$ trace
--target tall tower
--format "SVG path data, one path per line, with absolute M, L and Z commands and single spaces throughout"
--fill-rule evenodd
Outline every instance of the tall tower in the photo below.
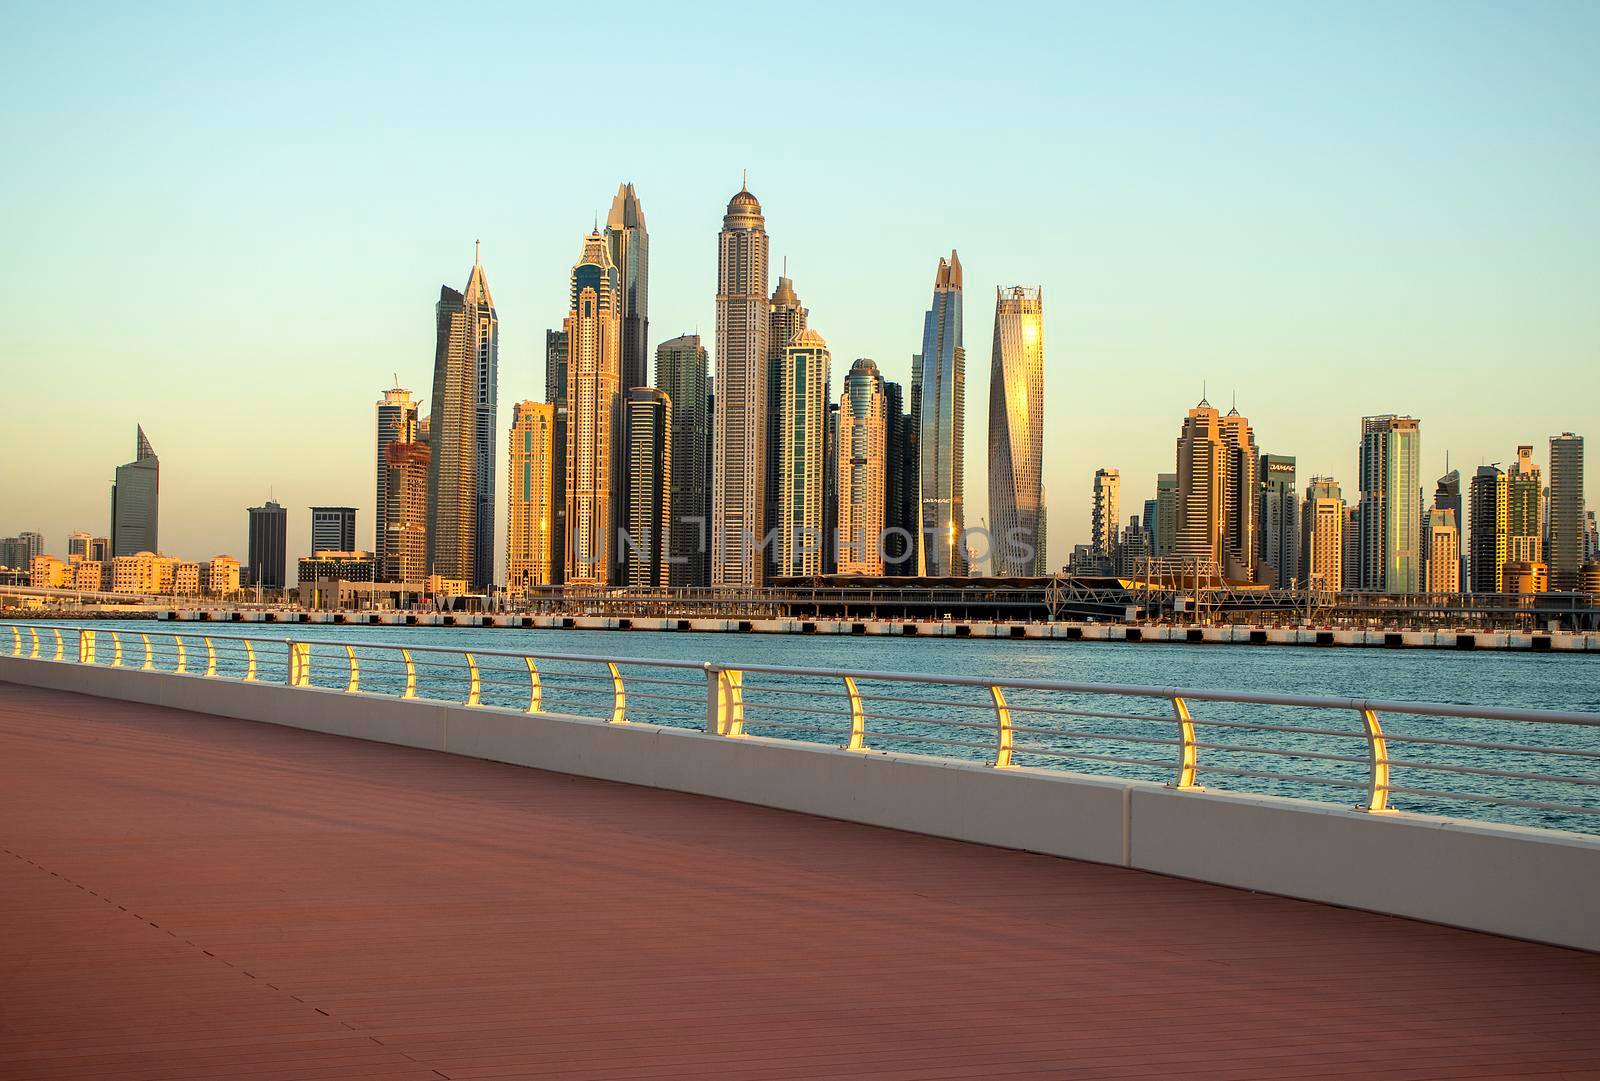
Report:
M 263 506 L 248 508 L 248 538 L 247 557 L 249 586 L 281 590 L 286 587 L 286 509 L 269 499 Z
M 1548 557 L 1550 590 L 1569 592 L 1581 589 L 1581 573 L 1585 555 L 1585 525 L 1583 485 L 1584 437 L 1568 432 L 1551 438 L 1549 464 L 1550 474 L 1549 545 Z
M 1479 466 L 1471 481 L 1469 495 L 1471 521 L 1469 566 L 1471 590 L 1477 593 L 1499 593 L 1505 591 L 1505 565 L 1508 561 L 1508 487 L 1506 473 L 1494 465 Z
M 1329 477 L 1312 477 L 1308 485 L 1302 509 L 1300 565 L 1305 588 L 1322 592 L 1340 592 L 1343 588 L 1346 509 L 1339 484 Z
M 615 540 L 621 459 L 616 442 L 620 420 L 620 362 L 619 273 L 610 258 L 606 237 L 596 231 L 586 237 L 580 258 L 572 271 L 569 315 L 564 324 L 569 349 L 567 368 L 566 526 L 564 582 L 575 585 L 606 586 L 617 578 Z
M 885 380 L 883 386 L 887 421 L 885 535 L 883 545 L 885 575 L 908 576 L 916 571 L 916 484 L 917 466 L 916 443 L 913 437 L 913 419 L 905 408 L 902 384 Z
M 1102 559 L 1109 559 L 1116 545 L 1120 511 L 1120 471 L 1114 468 L 1100 468 L 1094 473 L 1091 515 L 1091 547 L 1095 555 Z
M 409 584 L 422 584 L 428 576 L 427 549 L 427 490 L 431 452 L 426 438 L 420 428 L 415 439 L 408 442 L 392 441 L 385 451 L 386 481 L 385 519 L 381 526 L 385 555 L 377 570 L 382 581 Z
M 1296 482 L 1296 460 L 1293 456 L 1260 454 L 1258 471 L 1260 492 L 1258 515 L 1259 571 L 1261 580 L 1278 588 L 1286 588 L 1300 577 L 1298 532 L 1299 528 L 1299 498 Z
M 837 493 L 838 573 L 878 575 L 884 574 L 883 533 L 886 526 L 887 468 L 889 427 L 884 382 L 874 361 L 864 358 L 857 360 L 844 380 L 839 402 L 839 434 L 837 454 Z
M 948 262 L 941 257 L 937 268 L 932 304 L 925 314 L 922 351 L 913 358 L 913 400 L 920 415 L 917 432 L 919 455 L 919 535 L 922 551 L 922 573 L 934 576 L 967 576 L 967 557 L 964 538 L 964 371 L 962 267 L 954 249 Z
M 624 411 L 630 448 L 626 553 L 626 585 L 635 590 L 665 589 L 670 583 L 670 556 L 673 527 L 671 496 L 673 465 L 671 421 L 672 403 L 665 391 L 651 387 L 635 387 L 626 391 Z
M 533 587 L 552 585 L 553 476 L 555 407 L 548 403 L 525 401 L 513 405 L 508 451 L 506 588 L 512 594 L 525 594 Z
M 1176 517 L 1172 555 L 1179 557 L 1223 564 L 1226 544 L 1225 523 L 1227 502 L 1225 495 L 1227 460 L 1231 451 L 1223 439 L 1221 414 L 1203 398 L 1186 416 L 1177 445 L 1176 462 L 1177 484 Z
M 1533 462 L 1533 445 L 1520 445 L 1517 449 L 1517 459 L 1507 472 L 1507 529 L 1508 541 L 1507 562 L 1543 563 L 1543 506 L 1544 494 L 1541 469 Z
M 1433 508 L 1452 512 L 1458 535 L 1458 541 L 1464 541 L 1466 520 L 1464 510 L 1460 470 L 1450 469 L 1436 481 Z M 1458 588 L 1465 589 L 1469 581 L 1466 566 L 1466 543 L 1459 543 L 1459 550 L 1457 576 Z
M 568 443 L 567 402 L 567 364 L 569 347 L 566 330 L 547 330 L 545 338 L 545 401 L 554 407 L 552 428 L 553 456 L 551 485 L 553 514 L 551 532 L 552 585 L 563 582 L 565 564 L 566 508 L 566 451 Z
M 410 443 L 416 440 L 418 427 L 418 405 L 410 391 L 397 385 L 383 392 L 383 397 L 375 404 L 375 502 L 373 552 L 375 564 L 379 569 L 387 565 L 387 540 L 389 481 L 388 447 L 393 443 Z
M 158 552 L 159 486 L 159 459 L 141 427 L 136 425 L 136 449 L 134 461 L 116 467 L 112 495 L 111 522 L 112 556 L 133 555 L 143 551 Z
M 781 274 L 769 302 L 767 342 L 766 447 L 766 476 L 765 525 L 763 535 L 779 527 L 785 517 L 779 499 L 783 481 L 780 436 L 780 421 L 786 389 L 782 376 L 786 348 L 798 333 L 806 329 L 809 312 L 801 303 L 790 278 Z M 767 573 L 778 573 L 776 549 L 764 553 Z
M 1408 416 L 1384 415 L 1362 417 L 1362 436 L 1358 458 L 1361 501 L 1357 509 L 1359 533 L 1359 556 L 1358 589 L 1369 592 L 1414 593 L 1421 589 L 1421 540 L 1420 421 Z
M 712 497 L 712 580 L 714 585 L 754 587 L 763 583 L 763 560 L 759 545 L 765 514 L 768 317 L 768 239 L 760 204 L 744 187 L 730 199 L 719 236 L 716 308 L 716 373 L 712 471 L 717 480 Z
M 312 555 L 328 552 L 351 552 L 356 550 L 355 538 L 356 528 L 356 508 L 345 506 L 314 506 L 309 508 L 311 519 L 310 546 Z
M 436 349 L 429 429 L 432 454 L 430 459 L 427 538 L 429 570 L 447 579 L 465 581 L 470 589 L 486 590 L 493 579 L 493 509 L 498 346 L 498 323 L 480 259 L 476 259 L 464 293 L 442 286 L 436 309 Z
M 1035 573 L 1043 541 L 1042 494 L 1043 374 L 1042 291 L 1018 286 L 1004 292 L 997 288 L 991 369 L 988 427 L 988 476 L 991 573 L 998 576 L 1023 576 Z
M 671 514 L 669 584 L 674 587 L 703 587 L 709 584 L 709 525 L 708 454 L 710 447 L 710 414 L 708 408 L 707 352 L 698 335 L 684 335 L 660 344 L 656 351 L 655 385 L 665 392 L 670 402 L 670 436 L 672 455 L 669 501 Z
M 785 348 L 781 371 L 782 387 L 780 413 L 778 419 L 781 485 L 778 503 L 776 572 L 781 576 L 815 576 L 824 573 L 826 444 L 829 407 L 829 369 L 831 357 L 825 341 L 816 331 L 808 328 L 796 334 Z
M 1259 556 L 1259 453 L 1249 423 L 1234 406 L 1220 421 L 1220 430 L 1225 449 L 1223 457 L 1223 548 L 1220 558 L 1225 576 L 1233 580 L 1251 582 L 1257 580 L 1257 563 Z
M 633 388 L 647 386 L 649 382 L 648 325 L 648 293 L 649 269 L 648 234 L 641 205 L 633 185 L 625 182 L 620 184 L 608 214 L 606 234 L 610 256 L 619 278 L 618 310 L 621 332 L 619 348 L 620 396 L 625 403 L 627 393 Z M 616 502 L 619 528 L 626 529 L 630 503 L 628 496 L 630 480 L 629 426 L 624 422 L 618 431 L 621 468 Z
M 1459 576 L 1460 542 L 1459 528 L 1452 510 L 1436 507 L 1428 511 L 1426 542 L 1427 552 L 1425 592 L 1432 594 L 1459 593 L 1461 584 Z

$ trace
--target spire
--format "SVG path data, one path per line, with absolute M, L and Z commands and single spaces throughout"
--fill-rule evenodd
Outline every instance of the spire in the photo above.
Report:
M 475 262 L 463 294 L 466 303 L 493 309 L 494 304 L 487 285 L 486 275 L 481 264 L 481 240 L 475 240 Z
M 476 267 L 481 265 L 481 239 L 475 239 L 475 256 L 474 265 Z
M 149 440 L 143 431 L 142 426 L 136 424 L 136 460 L 143 460 L 157 457 Z
M 607 230 L 619 230 L 625 228 L 645 228 L 645 221 L 641 204 L 634 186 L 631 182 L 621 182 L 610 208 L 607 221 Z
M 748 192 L 747 181 L 748 172 L 747 169 L 741 169 L 741 191 Z

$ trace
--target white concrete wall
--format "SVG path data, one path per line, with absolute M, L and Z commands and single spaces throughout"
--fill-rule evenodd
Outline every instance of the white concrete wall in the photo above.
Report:
M 0 656 L 0 681 L 46 687 L 446 752 L 578 775 L 693 793 L 938 836 L 1115 865 L 1600 951 L 1600 838 L 1407 814 L 1375 816 L 1310 801 L 1169 789 L 1159 785 L 1032 769 L 999 770 L 968 762 L 917 756 L 855 752 L 785 740 L 723 738 L 696 731 L 384 697 Z

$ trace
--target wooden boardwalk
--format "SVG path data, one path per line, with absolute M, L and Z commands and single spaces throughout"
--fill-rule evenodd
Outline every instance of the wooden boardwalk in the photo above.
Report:
M 0 1079 L 215 1079 L 855 1078 L 1600 1078 L 1600 956 L 1054 858 L 1015 853 L 717 801 L 268 726 L 0 684 Z

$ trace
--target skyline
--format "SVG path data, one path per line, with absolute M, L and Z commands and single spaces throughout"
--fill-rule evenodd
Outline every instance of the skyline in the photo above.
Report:
M 831 344 L 836 375 L 862 356 L 908 389 L 933 260 L 960 250 L 978 343 L 993 329 L 983 300 L 995 286 L 1038 285 L 1047 293 L 1045 476 L 1053 566 L 1086 537 L 1093 470 L 1119 468 L 1130 510 L 1170 471 L 1174 421 L 1202 395 L 1240 403 L 1264 452 L 1296 455 L 1302 476 L 1327 475 L 1354 491 L 1359 417 L 1393 412 L 1423 419 L 1422 477 L 1512 458 L 1528 442 L 1542 466 L 1550 434 L 1596 432 L 1597 222 L 1600 150 L 1590 123 L 1597 79 L 1577 63 L 1596 13 L 1560 5 L 1517 16 L 1422 6 L 1365 18 L 1168 14 L 1159 20 L 1086 12 L 1052 45 L 1083 64 L 1029 95 L 1028 121 L 994 110 L 987 91 L 1019 85 L 1006 77 L 960 84 L 948 113 L 963 142 L 934 176 L 914 166 L 930 129 L 910 66 L 890 55 L 874 68 L 875 115 L 841 119 L 863 76 L 830 90 L 825 67 L 791 94 L 850 170 L 793 173 L 776 139 L 729 140 L 697 79 L 645 107 L 641 125 L 686 113 L 621 150 L 581 135 L 555 171 L 526 127 L 502 123 L 539 90 L 553 109 L 568 96 L 560 52 L 536 86 L 505 77 L 471 129 L 501 121 L 505 132 L 483 154 L 480 199 L 462 206 L 444 173 L 418 163 L 428 148 L 378 140 L 439 80 L 476 85 L 471 73 L 356 57 L 351 77 L 374 76 L 371 100 L 311 124 L 223 91 L 220 104 L 180 102 L 191 82 L 228 64 L 293 101 L 341 83 L 316 44 L 283 47 L 303 62 L 304 88 L 253 55 L 245 33 L 201 59 L 156 40 L 172 23 L 73 25 L 74 38 L 47 35 L 56 17 L 31 12 L 6 52 L 12 77 L 28 80 L 46 60 L 62 69 L 51 98 L 18 90 L 3 122 L 23 161 L 0 189 L 36 211 L 11 225 L 4 308 L 17 410 L 7 449 L 49 455 L 50 467 L 0 477 L 1 532 L 103 532 L 112 467 L 127 458 L 125 425 L 142 423 L 162 453 L 162 548 L 193 556 L 243 551 L 244 509 L 272 495 L 290 510 L 289 559 L 309 548 L 309 505 L 358 506 L 363 547 L 373 525 L 370 406 L 395 370 L 418 398 L 428 395 L 433 300 L 441 283 L 459 287 L 469 244 L 480 235 L 504 327 L 496 440 L 509 429 L 511 402 L 544 398 L 542 334 L 560 325 L 573 246 L 623 181 L 634 182 L 651 220 L 651 348 L 684 332 L 714 338 L 715 219 L 744 166 L 764 205 L 774 266 L 783 264 Z M 84 383 L 113 390 L 119 413 L 64 438 L 63 418 L 80 415 Z M 967 362 L 967 439 L 981 438 L 989 368 L 981 353 Z M 168 80 L 129 78 L 128 107 L 95 100 L 108 79 L 164 57 L 176 67 Z M 89 188 L 85 138 L 116 152 L 115 190 Z M 984 470 L 967 462 L 967 519 L 988 503 Z M 293 155 L 355 135 L 322 173 Z M 103 63 L 117 37 L 147 44 L 148 59 Z M 865 16 L 866 28 L 924 35 L 885 12 Z M 1157 57 L 1175 61 L 1164 79 L 1126 89 Z M 421 31 L 402 17 L 380 35 L 394 45 Z M 1291 123 L 1270 105 L 1287 92 L 1301 109 Z M 845 67 L 867 47 L 851 39 L 833 62 Z M 1402 55 L 1429 33 L 1440 54 Z M 1208 70 L 1232 40 L 1232 71 Z M 871 266 L 853 256 L 862 236 L 872 237 Z M 76 378 L 16 379 L 27 371 L 72 372 Z M 998 46 L 987 30 L 969 44 L 977 54 Z M 1289 53 L 1324 34 L 1324 54 Z M 282 159 L 256 178 L 261 153 Z M 556 22 L 546 47 L 572 31 Z

